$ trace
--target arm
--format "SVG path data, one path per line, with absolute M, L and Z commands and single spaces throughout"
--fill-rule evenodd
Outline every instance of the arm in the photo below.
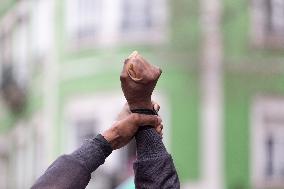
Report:
M 91 173 L 97 169 L 100 165 L 104 163 L 105 159 L 110 155 L 112 151 L 112 147 L 108 142 L 102 135 L 98 135 L 97 137 L 91 140 L 87 140 L 81 147 L 69 155 L 64 155 L 59 157 L 46 171 L 37 181 L 32 187 L 32 189 L 65 189 L 81 189 L 85 188 L 88 184 L 91 177 Z
M 135 181 L 136 188 L 140 189 L 141 188 L 166 188 L 175 189 L 180 188 L 180 185 L 178 176 L 172 159 L 170 155 L 167 151 L 162 141 L 162 137 L 153 129 L 144 127 L 146 128 L 140 128 L 135 137 L 136 138 L 137 154 L 137 161 L 134 163 Z
M 87 140 L 81 147 L 69 155 L 64 155 L 59 157 L 46 171 L 36 182 L 31 188 L 33 189 L 82 189 L 86 187 L 91 177 L 91 173 L 97 169 L 105 160 L 110 154 L 113 150 L 121 148 L 129 142 L 137 131 L 140 125 L 151 125 L 155 126 L 160 124 L 161 120 L 156 116 L 151 115 L 131 114 L 130 113 L 128 105 L 126 105 L 122 111 L 119 116 L 119 120 L 114 123 L 111 128 L 107 130 L 102 134 L 91 140 Z

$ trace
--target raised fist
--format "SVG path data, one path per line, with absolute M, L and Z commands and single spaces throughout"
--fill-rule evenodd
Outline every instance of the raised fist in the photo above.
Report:
M 124 66 L 122 72 L 120 76 L 122 90 L 131 110 L 141 108 L 148 109 L 152 109 L 151 96 L 153 91 L 160 76 L 162 72 L 161 69 L 148 63 L 141 55 L 140 56 L 136 50 L 124 61 Z

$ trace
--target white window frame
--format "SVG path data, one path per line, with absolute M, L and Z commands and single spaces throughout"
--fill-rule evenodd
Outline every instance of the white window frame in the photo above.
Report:
M 19 18 L 20 20 L 17 21 L 15 27 L 13 28 L 12 39 L 12 64 L 14 77 L 16 81 L 20 86 L 20 87 L 25 88 L 27 87 L 29 72 L 30 68 L 29 70 L 28 45 L 28 39 L 28 31 L 29 23 L 27 19 L 22 20 Z
M 264 118 L 267 118 L 267 116 L 277 119 L 277 118 L 284 117 L 284 97 L 262 96 L 257 96 L 254 100 L 252 105 L 251 114 L 251 131 L 250 129 L 251 137 L 251 177 L 251 181 L 253 188 L 259 189 L 282 188 L 284 187 L 284 183 L 283 179 L 269 179 L 264 176 L 266 157 L 263 141 L 264 143 L 269 133 L 269 130 L 274 128 L 269 128 L 264 122 Z
M 150 1 L 154 7 L 151 9 L 153 27 L 149 28 L 146 30 L 129 31 L 127 32 L 122 30 L 123 14 L 123 2 L 126 0 L 103 0 L 101 7 L 101 16 L 99 25 L 100 29 L 97 34 L 94 38 L 80 41 L 73 40 L 70 36 L 70 32 L 74 29 L 76 21 L 74 21 L 74 14 L 72 13 L 76 7 L 71 4 L 78 0 L 67 1 L 65 18 L 67 37 L 68 48 L 72 50 L 83 48 L 96 48 L 129 44 L 160 44 L 166 42 L 167 37 L 168 33 L 167 29 L 168 17 L 168 0 L 154 0 Z
M 3 64 L 2 59 L 3 61 L 3 55 L 2 52 L 3 54 L 2 50 L 3 51 L 2 47 L 3 49 L 2 44 L 3 43 L 2 40 L 3 40 L 2 37 L 2 32 L 0 28 L 0 87 L 2 84 L 2 80 L 3 74 L 2 76 L 3 67 L 2 69 Z
M 7 137 L 3 136 L 0 136 L 0 168 L 1 172 L 0 177 L 0 188 L 8 188 L 9 184 L 9 179 L 8 181 L 9 174 L 8 176 L 9 170 L 9 143 L 7 143 Z
M 9 140 L 12 144 L 10 156 L 11 157 L 10 170 L 9 170 L 13 178 L 13 182 L 9 181 L 9 184 L 11 184 L 12 188 L 18 189 L 31 187 L 30 186 L 33 184 L 34 180 L 34 164 L 33 157 L 34 159 L 33 142 L 34 144 L 33 137 L 33 129 L 26 120 L 18 120 L 18 121 L 15 125 L 9 136 Z
M 41 0 L 36 0 L 38 1 L 33 1 L 33 5 L 31 9 L 30 19 L 31 23 L 30 25 L 31 25 L 30 29 L 32 34 L 31 42 L 30 47 L 31 45 L 31 53 L 33 57 L 33 62 L 34 60 L 35 64 L 42 63 L 44 59 L 48 59 L 50 55 L 54 49 L 54 25 L 55 14 L 54 5 L 55 1 Z
M 135 28 L 131 31 L 132 30 L 125 31 L 121 29 L 121 27 L 123 23 L 123 13 L 122 11 L 121 15 L 120 36 L 123 41 L 127 41 L 131 43 L 139 42 L 140 43 L 149 43 L 158 44 L 166 40 L 167 32 L 167 22 L 168 18 L 167 15 L 169 11 L 168 12 L 167 5 L 167 0 L 144 0 L 151 4 L 150 5 L 151 8 L 148 13 L 152 15 L 151 21 L 152 25 L 148 28 L 135 30 Z M 122 2 L 125 1 L 132 1 L 130 0 L 122 0 Z M 138 0 L 136 1 L 140 1 L 142 0 Z M 132 16 L 135 17 L 135 15 Z
M 2 59 L 5 62 L 0 62 L 2 67 L 4 63 L 5 64 L 12 64 L 13 70 L 13 75 L 16 80 L 21 87 L 25 88 L 26 82 L 28 79 L 28 74 L 29 76 L 28 69 L 29 71 L 28 64 L 29 47 L 28 43 L 29 15 L 29 3 L 26 1 L 20 1 L 5 15 L 3 17 L 0 23 L 0 33 L 4 38 L 4 42 L 6 45 L 4 49 L 2 49 L 3 55 Z M 23 45 L 19 45 L 19 41 L 21 44 Z
M 100 37 L 102 34 L 102 16 L 103 0 L 68 0 L 70 1 L 66 1 L 66 23 L 67 35 L 68 39 L 71 39 L 70 43 L 77 45 L 90 45 L 96 43 L 100 43 Z M 84 27 L 88 27 L 88 29 L 92 29 L 95 31 L 86 31 L 92 33 L 88 35 L 90 36 L 82 37 L 76 36 L 85 29 L 84 28 Z M 86 9 L 86 12 L 80 12 L 78 7 L 81 7 L 81 9 Z M 93 11 L 89 10 L 96 5 L 101 7 L 97 7 Z M 91 4 L 94 3 L 95 5 L 94 5 Z M 84 5 L 84 7 L 80 6 Z
M 251 9 L 251 34 L 252 44 L 257 47 L 282 48 L 284 48 L 284 24 L 283 22 L 284 18 L 284 10 L 281 10 L 282 9 L 278 7 L 280 6 L 282 2 L 282 8 L 283 9 L 284 9 L 284 4 L 283 0 L 272 0 L 270 1 L 274 1 L 275 5 L 275 6 L 270 7 L 274 10 L 274 14 L 273 12 L 270 19 L 268 13 L 267 1 L 269 0 L 252 0 Z M 272 30 L 273 30 L 273 26 L 278 28 L 278 29 L 283 31 L 272 31 L 269 30 L 269 26 L 266 26 L 270 23 L 273 24 L 274 22 L 274 25 L 272 25 Z M 283 17 L 282 19 L 279 19 L 279 15 L 282 15 Z
M 272 16 L 271 21 L 273 25 L 272 26 L 275 31 L 273 31 L 277 34 L 275 35 L 279 34 L 283 36 L 284 34 L 284 21 L 283 23 L 284 17 L 284 1 L 282 0 L 270 0 L 273 1 L 272 8 L 273 12 Z

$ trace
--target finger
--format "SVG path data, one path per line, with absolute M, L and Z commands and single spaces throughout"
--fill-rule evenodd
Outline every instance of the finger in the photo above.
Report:
M 160 116 L 157 116 L 158 120 L 157 121 L 157 125 L 160 125 L 162 122 L 162 120 Z
M 126 71 L 126 62 L 129 60 L 125 60 L 124 64 L 120 77 L 121 82 L 127 81 L 126 80 L 128 76 L 128 75 Z
M 157 133 L 161 135 L 162 133 L 163 127 L 162 123 L 161 125 L 157 126 L 155 129 Z
M 147 125 L 155 126 L 160 124 L 162 120 L 161 119 L 159 116 L 153 115 L 146 115 L 134 113 L 135 114 L 131 114 L 133 115 L 134 122 L 140 126 Z
M 154 104 L 154 110 L 157 112 L 159 112 L 160 108 L 161 107 L 157 104 Z
M 153 101 L 152 102 L 153 106 L 155 111 L 158 112 L 160 110 L 160 106 L 157 102 Z
M 162 132 L 163 128 L 163 124 L 160 124 L 158 127 L 161 132 Z

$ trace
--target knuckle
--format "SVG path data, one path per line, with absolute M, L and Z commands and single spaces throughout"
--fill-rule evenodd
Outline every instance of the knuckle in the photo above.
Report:
M 120 78 L 121 81 L 126 81 L 126 80 L 128 76 L 128 74 L 126 73 L 121 73 Z
M 119 122 L 115 122 L 112 127 L 112 132 L 116 135 L 118 135 L 119 134 L 120 126 Z
M 158 116 L 157 119 L 157 123 L 158 125 L 161 124 L 162 120 L 160 116 Z
M 120 81 L 122 82 L 126 81 L 126 77 L 122 76 L 120 76 Z

